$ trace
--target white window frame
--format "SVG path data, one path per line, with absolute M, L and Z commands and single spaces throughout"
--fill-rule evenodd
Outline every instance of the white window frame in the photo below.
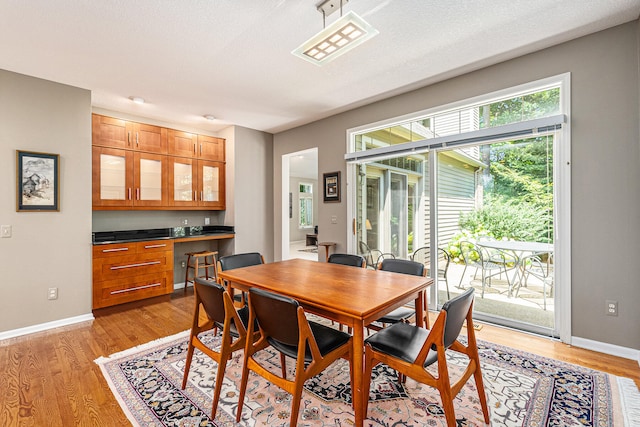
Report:
M 555 276 L 556 282 L 563 284 L 554 288 L 558 302 L 555 312 L 555 327 L 561 341 L 571 345 L 571 311 L 572 307 L 571 296 L 571 102 L 571 73 L 564 73 L 513 87 L 402 116 L 352 128 L 346 130 L 346 141 L 347 155 L 345 155 L 347 176 L 347 218 L 355 218 L 357 214 L 355 203 L 355 186 L 348 183 L 356 182 L 357 158 L 367 152 L 358 152 L 359 156 L 355 155 L 355 135 L 371 130 L 389 127 L 428 115 L 438 114 L 472 105 L 486 104 L 524 92 L 535 90 L 542 90 L 546 87 L 560 86 L 560 113 L 565 117 L 561 129 L 556 131 L 560 137 L 560 143 L 554 145 L 554 162 L 553 166 L 554 182 L 554 232 Z M 345 234 L 352 237 L 347 240 L 347 250 L 352 254 L 357 248 L 357 243 L 348 226 Z M 435 295 L 435 286 L 429 290 L 431 304 L 429 308 L 434 310 L 437 299 Z M 423 148 L 422 151 L 434 151 L 434 154 L 443 149 L 450 149 L 445 146 Z M 380 153 L 380 158 L 400 155 L 390 151 L 386 153 Z M 431 186 L 435 185 L 435 179 L 431 179 Z M 463 135 L 453 139 L 464 139 Z M 373 158 L 366 158 L 367 163 Z M 431 169 L 435 173 L 437 168 Z
M 298 183 L 298 229 L 309 229 L 314 228 L 314 217 L 313 212 L 314 208 L 313 193 L 313 184 L 308 182 L 302 182 L 302 181 Z M 301 204 L 303 200 L 311 202 L 311 223 L 308 225 L 302 225 L 302 211 Z M 300 186 L 308 186 L 311 190 L 311 192 L 300 192 Z

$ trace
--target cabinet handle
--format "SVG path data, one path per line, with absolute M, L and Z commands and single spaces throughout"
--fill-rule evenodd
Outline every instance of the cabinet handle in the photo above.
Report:
M 160 286 L 162 284 L 160 283 L 155 283 L 151 284 L 137 287 L 120 290 L 110 292 L 110 295 L 114 295 L 122 293 L 130 292 L 143 289 Z
M 193 201 L 197 201 L 197 193 L 194 189 L 193 194 Z
M 201 191 L 200 194 L 200 201 L 204 201 L 203 191 Z
M 132 198 L 132 192 L 131 190 L 133 189 L 129 188 L 128 189 L 128 200 L 131 200 Z
M 105 249 L 102 250 L 103 253 L 116 252 L 123 251 L 127 251 L 130 249 L 126 247 L 122 247 L 124 248 Z
M 140 146 L 139 145 L 139 132 L 136 132 L 136 147 Z
M 195 155 L 197 151 L 196 150 L 196 143 L 194 143 L 193 146 L 193 151 L 194 155 Z
M 164 244 L 157 244 L 153 245 L 145 245 L 144 247 L 145 249 L 156 248 L 165 247 L 168 245 Z
M 130 135 L 131 137 L 131 133 L 129 130 L 127 133 L 127 146 L 130 146 L 131 144 L 131 140 Z
M 152 265 L 156 265 L 161 263 L 161 261 L 154 261 L 150 262 L 140 263 L 135 264 L 131 264 L 127 265 L 110 267 L 110 270 L 117 270 L 131 268 L 148 266 Z
M 200 144 L 200 156 L 202 156 L 202 144 Z
M 140 200 L 140 188 L 136 188 L 136 200 Z

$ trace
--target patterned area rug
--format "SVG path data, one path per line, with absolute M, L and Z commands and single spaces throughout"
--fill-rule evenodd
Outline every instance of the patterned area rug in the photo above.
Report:
M 180 389 L 187 347 L 188 331 L 176 335 L 96 360 L 123 410 L 134 426 L 285 426 L 289 424 L 291 396 L 254 374 L 250 375 L 241 424 L 235 422 L 243 353 L 237 352 L 228 364 L 216 419 L 210 419 L 216 364 L 196 349 L 187 387 L 184 391 Z M 538 356 L 486 342 L 479 342 L 492 426 L 553 426 L 640 427 L 640 393 L 632 380 Z M 437 391 L 408 379 L 404 386 L 399 386 L 394 372 L 379 364 L 373 375 L 368 415 L 365 426 L 445 426 L 446 422 Z M 301 405 L 298 426 L 353 426 L 348 363 L 340 359 L 324 372 L 306 383 Z M 455 399 L 457 426 L 484 426 L 476 391 L 471 380 Z M 280 356 L 266 349 L 261 357 L 278 373 Z M 463 358 L 451 357 L 451 364 L 459 373 L 464 369 Z M 220 338 L 211 334 L 205 337 L 215 347 Z M 290 360 L 288 365 L 291 371 L 294 363 Z

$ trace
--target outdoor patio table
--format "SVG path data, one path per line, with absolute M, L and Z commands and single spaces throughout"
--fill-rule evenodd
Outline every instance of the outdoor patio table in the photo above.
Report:
M 552 254 L 554 249 L 553 244 L 547 243 L 527 241 L 499 240 L 480 240 L 476 243 L 482 247 L 511 252 L 514 256 L 515 262 L 514 270 L 515 270 L 509 291 L 509 296 L 511 296 L 517 282 L 519 287 L 519 285 L 523 277 L 523 268 L 522 261 L 525 257 L 525 254 L 543 254 L 545 253 Z M 518 277 L 519 281 L 516 281 L 516 277 Z
M 246 291 L 252 286 L 288 296 L 298 300 L 305 310 L 348 326 L 353 329 L 353 401 L 356 427 L 362 427 L 364 420 L 364 399 L 369 397 L 362 394 L 364 382 L 371 378 L 364 378 L 364 327 L 395 309 L 411 301 L 415 301 L 416 321 L 417 326 L 423 326 L 423 300 L 426 288 L 433 283 L 433 278 L 414 276 L 300 259 L 287 260 L 219 272 L 219 276 L 230 284 L 230 293 L 234 288 Z

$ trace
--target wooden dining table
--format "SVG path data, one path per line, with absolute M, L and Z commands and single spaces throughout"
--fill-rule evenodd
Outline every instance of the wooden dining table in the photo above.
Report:
M 353 353 L 352 367 L 354 371 L 352 389 L 352 397 L 355 416 L 355 426 L 362 427 L 366 416 L 364 409 L 364 403 L 368 396 L 363 396 L 364 384 L 371 378 L 364 378 L 364 334 L 365 326 L 404 304 L 414 301 L 416 313 L 416 324 L 421 327 L 424 322 L 423 302 L 426 288 L 434 282 L 432 278 L 394 273 L 300 259 L 287 260 L 219 272 L 219 276 L 229 284 L 230 293 L 235 289 L 246 291 L 252 287 L 263 289 L 291 297 L 299 301 L 306 311 L 351 327 L 353 332 Z

